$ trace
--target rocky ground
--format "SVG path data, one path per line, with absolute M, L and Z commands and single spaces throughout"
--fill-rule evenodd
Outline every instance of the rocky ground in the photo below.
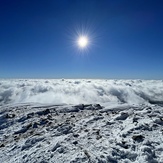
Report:
M 28 162 L 32 163 L 36 162 L 43 163 L 60 163 L 64 162 L 69 163 L 85 162 L 96 163 L 128 163 L 132 162 L 139 163 L 163 163 L 163 106 L 155 104 L 143 105 L 130 105 L 122 103 L 108 103 L 106 107 L 99 104 L 77 105 L 42 105 L 29 103 L 29 104 L 6 105 L 0 107 L 0 162 L 8 163 L 19 162 L 23 163 Z

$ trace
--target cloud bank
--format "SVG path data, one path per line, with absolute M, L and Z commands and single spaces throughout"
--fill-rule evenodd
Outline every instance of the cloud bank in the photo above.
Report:
M 62 103 L 69 104 L 78 104 L 85 103 L 83 104 L 92 103 L 92 104 L 96 103 L 105 104 L 103 103 L 113 102 L 133 104 L 144 104 L 151 103 L 153 104 L 158 103 L 163 104 L 163 80 L 86 80 L 82 79 L 78 80 L 72 79 L 67 79 L 63 80 L 59 79 L 47 79 L 49 80 L 43 79 L 30 79 L 24 80 L 16 79 L 18 80 L 13 80 L 0 80 L 0 105 L 20 103 L 36 102 L 37 103 L 49 103 L 58 104 Z

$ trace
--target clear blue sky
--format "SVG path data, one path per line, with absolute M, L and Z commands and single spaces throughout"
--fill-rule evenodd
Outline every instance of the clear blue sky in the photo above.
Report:
M 124 79 L 122 78 L 163 79 L 163 0 L 85 0 L 0 0 L 0 78 L 117 78 Z M 78 47 L 75 43 L 76 37 L 76 32 L 80 33 L 83 30 L 90 37 L 92 42 L 88 47 L 87 51 L 79 51 Z

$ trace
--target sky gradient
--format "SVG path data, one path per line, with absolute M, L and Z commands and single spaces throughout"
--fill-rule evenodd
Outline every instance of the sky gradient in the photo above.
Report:
M 137 0 L 133 1 L 129 0 L 68 0 L 18 0 L 0 0 L 0 78 L 96 78 L 119 79 L 163 79 L 163 0 Z M 79 50 L 77 43 L 77 34 L 86 34 L 90 40 L 90 43 L 87 50 Z

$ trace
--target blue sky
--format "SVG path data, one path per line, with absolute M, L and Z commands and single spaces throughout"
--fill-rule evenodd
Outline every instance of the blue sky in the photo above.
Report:
M 139 78 L 144 79 L 163 79 L 163 0 L 138 0 L 134 1 L 128 0 L 67 0 L 13 0 L 0 0 L 0 78 L 82 78 L 135 79 Z M 80 50 L 76 43 L 77 36 L 76 33 L 82 33 L 82 29 L 91 41 L 86 50 Z

